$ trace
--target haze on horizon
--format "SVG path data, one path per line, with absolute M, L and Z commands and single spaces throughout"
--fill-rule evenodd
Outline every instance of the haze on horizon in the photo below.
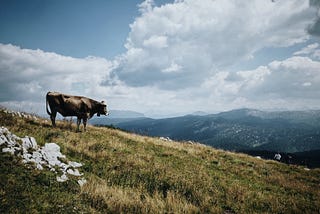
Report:
M 320 2 L 315 0 L 255 0 L 251 1 L 195 0 L 157 0 L 89 1 L 37 0 L 24 1 L 14 0 L 1 0 L 0 15 L 0 105 L 10 108 L 45 115 L 45 94 L 49 91 L 57 91 L 69 94 L 86 96 L 98 100 L 106 100 L 110 109 L 129 110 L 139 112 L 151 117 L 182 115 L 198 111 L 213 113 L 242 108 L 250 108 L 266 110 L 276 109 L 289 110 L 320 109 Z

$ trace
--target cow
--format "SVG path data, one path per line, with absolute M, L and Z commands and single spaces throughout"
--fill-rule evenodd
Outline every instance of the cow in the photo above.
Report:
M 86 97 L 80 96 L 76 96 L 68 95 L 57 92 L 48 92 L 46 95 L 46 110 L 50 117 L 53 127 L 57 126 L 56 125 L 55 120 L 57 112 L 59 112 L 63 117 L 72 116 L 77 116 L 77 131 L 80 131 L 79 128 L 81 121 L 83 119 L 84 131 L 86 131 L 87 120 L 91 118 L 97 113 L 97 116 L 104 115 L 108 116 L 107 107 L 104 101 L 100 102 L 94 100 Z M 51 113 L 48 108 L 48 104 L 51 111 Z

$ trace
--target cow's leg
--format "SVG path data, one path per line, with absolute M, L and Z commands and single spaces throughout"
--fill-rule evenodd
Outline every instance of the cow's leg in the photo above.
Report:
M 84 131 L 86 131 L 86 127 L 88 119 L 88 115 L 85 115 L 83 119 Z
M 77 117 L 77 132 L 81 131 L 80 130 L 79 128 L 81 123 L 81 117 Z
M 87 118 L 83 118 L 84 131 L 86 131 Z
M 52 112 L 50 116 L 50 117 L 52 124 L 53 127 L 57 127 L 56 126 L 55 120 L 57 112 L 53 111 Z

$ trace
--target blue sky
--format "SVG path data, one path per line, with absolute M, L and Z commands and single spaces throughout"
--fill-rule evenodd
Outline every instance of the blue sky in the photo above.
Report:
M 0 15 L 0 29 L 1 27 L 0 40 L 3 43 L 9 43 L 31 49 L 39 49 L 64 55 L 76 57 L 97 56 L 111 58 L 125 51 L 124 45 L 127 37 L 130 30 L 129 26 L 139 14 L 137 6 L 142 1 L 138 0 L 96 0 L 92 1 L 84 0 L 75 1 L 71 0 L 32 0 L 28 1 L 18 0 L 1 0 Z M 159 0 L 154 2 L 159 5 L 170 1 Z
M 0 105 L 41 114 L 45 113 L 44 104 L 44 97 L 47 91 L 55 91 L 86 96 L 99 100 L 106 100 L 110 108 L 137 111 L 152 117 L 180 115 L 196 111 L 216 112 L 239 108 L 276 109 L 284 109 L 295 110 L 320 108 L 320 2 L 312 0 L 255 0 L 251 1 L 223 0 L 120 0 L 92 1 L 50 0 L 8 1 L 0 0 L 0 90 Z

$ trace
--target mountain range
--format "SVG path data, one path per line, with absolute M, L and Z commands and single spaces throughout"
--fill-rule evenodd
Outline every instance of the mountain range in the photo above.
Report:
M 320 149 L 320 110 L 298 111 L 283 111 L 271 112 L 252 109 L 239 109 L 216 114 L 202 115 L 198 115 L 192 114 L 179 117 L 160 119 L 155 119 L 143 117 L 121 118 L 105 118 L 98 121 L 91 121 L 96 125 L 112 125 L 118 128 L 143 135 L 169 137 L 170 139 L 184 141 L 196 141 L 217 148 L 234 151 L 267 151 L 288 152 L 292 153 L 297 152 L 304 152 Z

